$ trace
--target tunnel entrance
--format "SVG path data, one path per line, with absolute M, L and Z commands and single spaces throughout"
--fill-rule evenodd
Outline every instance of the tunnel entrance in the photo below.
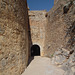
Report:
M 28 66 L 34 58 L 34 56 L 40 56 L 40 49 L 39 45 L 35 45 L 37 44 L 31 46 L 31 51 L 30 55 L 31 55 L 30 59 L 28 61 Z
M 40 56 L 40 47 L 37 45 L 32 45 L 31 50 L 31 56 Z

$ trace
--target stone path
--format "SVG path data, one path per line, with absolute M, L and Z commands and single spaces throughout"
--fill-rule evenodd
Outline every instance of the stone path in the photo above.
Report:
M 34 58 L 25 71 L 22 75 L 64 75 L 64 71 L 62 69 L 58 68 L 57 67 L 52 65 L 50 62 L 50 58 L 43 57 L 37 56 L 35 57 Z

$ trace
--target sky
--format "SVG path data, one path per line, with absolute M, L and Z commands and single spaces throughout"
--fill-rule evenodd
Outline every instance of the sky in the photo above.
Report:
M 27 0 L 28 5 L 31 11 L 32 10 L 45 10 L 49 11 L 53 6 L 54 4 L 54 0 Z

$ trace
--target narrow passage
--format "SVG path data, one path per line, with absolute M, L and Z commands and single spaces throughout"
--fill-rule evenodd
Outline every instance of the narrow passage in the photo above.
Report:
M 22 75 L 64 75 L 64 71 L 62 69 L 58 68 L 57 67 L 52 65 L 50 62 L 51 62 L 50 59 L 50 58 L 38 56 L 35 56 L 33 61 L 32 59 L 32 61 Z

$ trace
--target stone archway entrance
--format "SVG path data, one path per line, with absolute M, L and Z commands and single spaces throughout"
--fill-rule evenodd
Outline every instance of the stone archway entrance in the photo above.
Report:
M 40 49 L 39 45 L 35 45 L 37 44 L 33 45 L 32 44 L 31 51 L 31 56 L 40 56 Z

